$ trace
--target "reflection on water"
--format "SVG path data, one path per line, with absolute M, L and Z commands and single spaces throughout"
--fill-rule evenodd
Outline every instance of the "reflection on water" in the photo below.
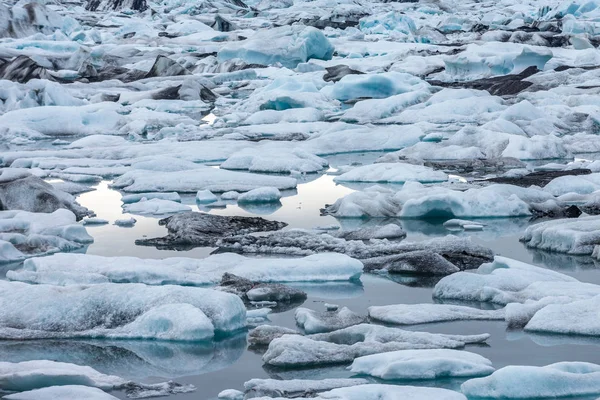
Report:
M 246 334 L 241 334 L 222 341 L 207 343 L 180 343 L 160 341 L 106 341 L 98 340 L 90 341 L 66 340 L 4 341 L 0 341 L 0 360 L 14 362 L 43 359 L 89 366 L 103 373 L 115 375 L 134 380 L 153 378 L 160 379 L 170 379 L 183 376 L 196 375 L 224 369 L 238 360 L 246 350 Z

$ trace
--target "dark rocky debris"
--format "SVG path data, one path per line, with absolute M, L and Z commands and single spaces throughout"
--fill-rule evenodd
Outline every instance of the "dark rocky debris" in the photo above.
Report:
M 535 185 L 542 187 L 546 186 L 549 182 L 558 177 L 567 176 L 587 175 L 592 173 L 592 171 L 588 169 L 571 169 L 573 170 L 553 171 L 536 171 L 521 177 L 497 177 L 488 179 L 489 182 L 508 184 L 524 187 L 528 187 Z

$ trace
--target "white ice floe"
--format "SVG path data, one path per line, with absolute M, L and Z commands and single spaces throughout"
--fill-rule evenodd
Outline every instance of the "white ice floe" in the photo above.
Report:
M 0 262 L 18 261 L 30 257 L 50 254 L 62 251 L 72 251 L 80 249 L 86 245 L 93 242 L 93 238 L 88 234 L 84 226 L 76 223 L 76 217 L 71 211 L 64 209 L 59 209 L 52 213 L 32 213 L 24 211 L 0 211 L 0 243 L 3 250 L 0 254 Z
M 409 181 L 415 181 L 424 183 L 439 182 L 447 181 L 448 177 L 443 171 L 436 171 L 431 168 L 419 165 L 415 165 L 402 163 L 379 163 L 355 168 L 333 179 L 337 182 L 372 182 L 403 183 Z
M 438 379 L 454 377 L 469 377 L 487 375 L 494 371 L 491 361 L 477 354 L 465 351 L 448 349 L 403 350 L 371 355 L 357 358 L 349 368 L 353 373 L 370 375 L 385 380 L 407 380 Z
M 173 191 L 195 193 L 199 190 L 209 190 L 213 192 L 224 192 L 233 190 L 243 192 L 266 186 L 274 187 L 281 190 L 295 188 L 297 183 L 295 178 L 262 175 L 204 167 L 197 167 L 199 168 L 186 171 L 164 172 L 158 172 L 143 170 L 133 170 L 126 173 L 114 181 L 113 186 L 128 192 L 164 191 L 168 192 Z
M 355 313 L 346 307 L 330 311 L 318 312 L 306 308 L 300 307 L 296 309 L 295 314 L 296 324 L 304 330 L 308 334 L 328 332 L 345 328 L 365 322 L 366 318 Z
M 504 320 L 505 316 L 504 310 L 485 310 L 469 307 L 446 304 L 396 304 L 398 305 L 376 306 L 369 307 L 368 311 L 370 318 L 386 323 L 405 325 L 439 322 L 463 320 Z
M 443 224 L 447 229 L 452 230 L 482 230 L 487 225 L 482 223 L 468 220 L 456 219 L 450 219 Z
M 572 254 L 592 254 L 594 247 L 600 243 L 600 217 L 596 216 L 582 217 L 575 219 L 562 219 L 547 221 L 532 225 L 527 228 L 520 239 L 529 247 L 558 252 Z
M 267 151 L 259 148 L 243 150 L 232 155 L 225 161 L 221 164 L 221 168 L 235 170 L 247 170 L 251 172 L 268 173 L 289 173 L 296 171 L 303 173 L 313 173 L 321 171 L 327 167 L 328 162 L 324 159 L 308 152 L 299 149 L 289 150 L 283 148 L 280 150 Z
M 213 339 L 215 335 L 230 333 L 244 327 L 246 323 L 245 307 L 238 296 L 209 289 L 175 286 L 150 286 L 139 284 L 102 284 L 87 286 L 74 285 L 63 287 L 47 285 L 31 285 L 18 282 L 3 282 L 2 287 L 2 312 L 0 316 L 0 337 L 7 339 L 78 338 L 147 339 L 185 341 L 203 341 Z
M 104 225 L 109 223 L 109 221 L 105 219 L 99 218 L 93 217 L 95 218 L 87 218 L 82 221 L 83 225 Z
M 75 399 L 98 400 L 115 400 L 119 399 L 97 388 L 79 385 L 65 385 L 63 386 L 52 386 L 39 389 L 30 390 L 19 393 L 11 394 L 3 397 L 4 399 L 15 400 L 58 400 Z
M 600 394 L 600 366 L 591 363 L 581 362 L 561 362 L 541 367 L 535 366 L 523 366 L 511 365 L 498 370 L 488 377 L 472 379 L 464 383 L 461 387 L 462 392 L 469 397 L 478 397 L 496 399 L 560 398 L 564 397 L 591 396 Z M 526 378 L 526 383 L 522 380 Z
M 158 215 L 171 214 L 181 212 L 191 211 L 192 207 L 177 202 L 155 198 L 154 199 L 146 200 L 143 199 L 138 202 L 124 205 L 122 210 L 126 213 L 139 214 L 149 214 Z
M 334 399 L 337 400 L 394 400 L 398 399 L 407 400 L 429 400 L 433 399 L 440 400 L 466 400 L 466 397 L 462 394 L 451 390 L 439 388 L 408 386 L 403 386 L 379 384 L 366 384 L 335 389 L 319 394 L 316 398 L 309 394 L 310 397 L 300 397 L 304 399 L 311 398 L 318 400 Z M 285 400 L 281 397 L 258 397 L 257 400 Z
M 362 98 L 385 98 L 404 93 L 426 89 L 430 86 L 421 79 L 410 74 L 395 72 L 385 72 L 387 73 L 375 74 L 346 75 L 338 82 L 333 85 L 324 87 L 321 91 L 328 96 L 343 101 Z
M 164 285 L 168 284 L 187 285 L 214 285 L 221 281 L 222 275 L 226 272 L 257 282 L 317 282 L 357 280 L 362 272 L 363 266 L 361 262 L 342 254 L 326 253 L 299 258 L 248 258 L 232 253 L 222 253 L 204 259 L 182 258 L 169 258 L 161 260 L 145 259 L 130 257 L 107 257 L 78 254 L 63 254 L 27 261 L 22 269 L 9 272 L 9 279 L 33 283 L 42 283 L 60 285 L 106 283 L 142 283 L 150 285 Z
M 239 204 L 246 203 L 268 203 L 279 202 L 281 195 L 280 191 L 276 188 L 272 187 L 263 187 L 254 189 L 240 195 L 237 200 Z
M 485 342 L 489 336 L 488 334 L 466 336 L 437 334 L 422 332 L 415 332 L 375 325 L 361 324 L 328 333 L 315 334 L 309 336 L 285 335 L 270 342 L 268 350 L 263 356 L 263 361 L 270 365 L 282 367 L 294 367 L 315 366 L 331 364 L 348 363 L 358 357 L 397 350 L 443 348 L 462 348 L 465 344 Z
M 132 217 L 128 218 L 120 219 L 115 220 L 114 225 L 124 227 L 133 227 L 137 221 L 137 220 Z

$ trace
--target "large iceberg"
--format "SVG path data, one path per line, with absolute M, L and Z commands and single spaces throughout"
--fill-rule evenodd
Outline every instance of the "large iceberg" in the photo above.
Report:
M 0 318 L 0 337 L 7 339 L 92 338 L 135 339 L 151 339 L 185 341 L 204 341 L 213 339 L 217 335 L 229 334 L 244 327 L 246 323 L 245 308 L 242 301 L 237 296 L 209 289 L 175 286 L 148 286 L 140 284 L 101 284 L 89 286 L 74 285 L 63 287 L 47 285 L 31 285 L 19 282 L 1 282 L 3 296 L 0 300 L 2 311 Z
M 596 216 L 582 217 L 575 219 L 561 219 L 542 222 L 528 227 L 520 239 L 529 247 L 558 252 L 572 254 L 592 254 L 594 247 L 600 243 L 600 217 Z
M 293 26 L 284 26 L 257 32 L 247 40 L 236 43 L 231 43 L 223 47 L 218 53 L 219 60 L 225 60 L 239 58 L 250 64 L 270 65 L 278 63 L 288 68 L 295 68 L 300 62 L 305 62 L 312 58 L 327 60 L 332 58 L 334 48 L 322 32 L 314 28 L 297 25 Z M 266 48 L 264 43 L 270 43 Z

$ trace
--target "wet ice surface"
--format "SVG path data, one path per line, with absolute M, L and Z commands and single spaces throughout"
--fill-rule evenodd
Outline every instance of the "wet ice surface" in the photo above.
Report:
M 145 382 L 158 382 L 175 378 L 178 383 L 195 385 L 201 392 L 170 395 L 178 399 L 215 399 L 220 391 L 228 388 L 243 390 L 243 383 L 254 378 L 300 379 L 348 378 L 354 375 L 343 366 L 304 369 L 285 369 L 263 366 L 262 352 L 248 349 L 244 333 L 225 340 L 200 345 L 163 342 L 78 340 L 68 342 L 57 340 L 37 342 L 0 342 L 0 359 L 13 362 L 34 359 L 45 359 L 89 365 L 101 372 Z M 505 321 L 457 321 L 406 326 L 402 329 L 452 334 L 491 333 L 491 338 L 483 345 L 468 345 L 465 349 L 490 359 L 496 369 L 509 365 L 545 365 L 566 360 L 598 363 L 598 339 L 544 335 L 507 330 Z M 143 258 L 163 258 L 177 256 L 197 258 L 207 257 L 214 249 L 200 247 L 185 251 L 163 250 L 135 245 L 135 240 L 144 237 L 158 237 L 166 234 L 166 229 L 158 224 L 158 217 L 122 214 L 121 193 L 108 187 L 109 181 L 104 181 L 95 186 L 95 191 L 82 194 L 77 198 L 82 205 L 94 210 L 99 218 L 109 220 L 110 224 L 86 226 L 95 241 L 87 247 L 87 253 L 108 256 L 133 256 Z M 283 193 L 280 206 L 274 208 L 244 209 L 233 202 L 224 208 L 206 210 L 196 204 L 194 195 L 183 195 L 181 201 L 194 209 L 221 215 L 259 216 L 288 223 L 287 229 L 323 227 L 340 224 L 345 229 L 388 224 L 392 219 L 338 220 L 330 216 L 320 216 L 319 209 L 354 190 L 333 182 L 333 175 L 307 175 L 293 193 Z M 325 302 L 348 308 L 360 315 L 367 315 L 367 307 L 380 305 L 433 303 L 432 290 L 439 278 L 394 275 L 389 277 L 363 273 L 360 283 L 292 284 L 309 294 L 303 306 L 318 311 L 325 311 Z M 483 231 L 459 231 L 452 234 L 471 236 L 476 243 L 492 248 L 496 254 L 556 270 L 585 282 L 600 283 L 600 270 L 591 257 L 561 255 L 528 249 L 518 240 L 523 230 L 529 225 L 528 218 L 483 220 L 487 224 Z M 449 234 L 442 221 L 395 220 L 408 233 L 405 240 L 416 241 Z M 268 315 L 268 324 L 297 329 L 293 309 Z M 443 387 L 457 390 L 466 379 L 440 379 L 431 381 L 410 381 L 414 385 Z M 370 162 L 380 154 L 367 153 L 331 157 L 329 161 L 334 169 L 337 161 L 345 164 L 349 161 Z M 128 228 L 112 225 L 113 220 L 130 217 L 137 219 L 135 226 Z M 125 399 L 125 393 L 113 390 L 112 395 Z M 589 400 L 596 397 L 577 397 L 576 399 Z

